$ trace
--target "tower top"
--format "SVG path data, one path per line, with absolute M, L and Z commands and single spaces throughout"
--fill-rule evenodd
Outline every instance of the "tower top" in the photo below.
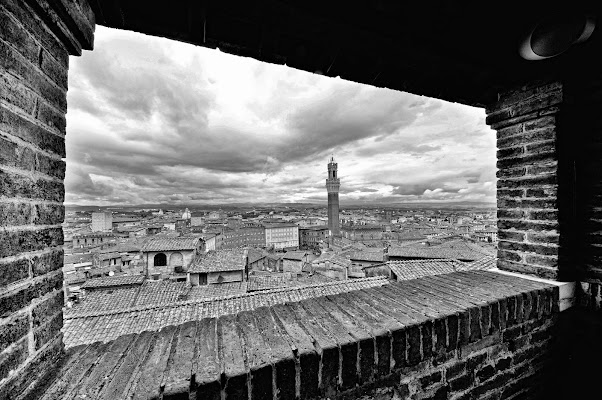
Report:
M 329 163 L 335 163 L 334 155 L 332 153 Z

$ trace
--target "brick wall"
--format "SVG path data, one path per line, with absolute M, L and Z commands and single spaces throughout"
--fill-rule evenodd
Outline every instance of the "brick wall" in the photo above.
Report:
M 64 201 L 65 148 L 64 144 L 67 82 L 69 55 L 81 53 L 81 47 L 90 48 L 94 22 L 93 15 L 84 0 L 65 5 L 60 1 L 50 4 L 45 1 L 4 0 L 0 5 L 0 315 L 0 398 L 15 396 L 42 378 L 62 353 L 63 345 L 60 330 L 62 325 L 63 286 L 61 269 L 63 262 L 63 234 L 61 224 L 64 219 Z M 52 27 L 48 29 L 47 21 L 53 21 Z
M 554 372 L 565 374 L 564 364 L 552 365 L 557 334 L 559 290 L 556 286 L 492 272 L 470 271 L 395 283 L 340 294 L 283 303 L 239 312 L 237 307 L 225 307 L 218 318 L 206 318 L 136 335 L 126 335 L 106 344 L 98 342 L 72 349 L 71 359 L 62 366 L 59 379 L 47 393 L 48 398 L 85 398 L 240 399 L 256 400 L 291 399 L 456 399 L 528 399 L 545 398 Z
M 559 82 L 533 84 L 499 95 L 499 101 L 487 108 L 487 123 L 497 131 L 497 159 L 498 245 L 498 267 L 505 270 L 521 272 L 551 279 L 559 279 L 559 252 L 561 236 L 560 222 L 562 218 L 559 205 L 563 201 L 559 196 L 560 177 L 557 126 L 559 109 L 563 99 L 563 87 Z

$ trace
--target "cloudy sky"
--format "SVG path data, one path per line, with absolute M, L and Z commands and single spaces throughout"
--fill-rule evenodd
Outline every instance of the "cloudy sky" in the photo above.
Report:
M 338 160 L 342 203 L 454 201 L 495 201 L 495 133 L 485 125 L 485 110 L 322 76 L 169 40 L 97 26 L 94 51 L 70 59 L 67 125 L 67 152 L 66 203 L 88 205 L 168 203 L 173 204 L 252 202 L 326 201 L 326 165 L 331 153 Z

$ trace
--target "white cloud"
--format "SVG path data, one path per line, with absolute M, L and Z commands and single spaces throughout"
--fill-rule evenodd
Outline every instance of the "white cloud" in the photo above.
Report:
M 94 51 L 71 59 L 67 143 L 66 201 L 80 204 L 141 203 L 203 203 L 325 200 L 326 161 L 333 152 L 339 164 L 342 201 L 374 202 L 419 201 L 493 201 L 495 196 L 495 135 L 484 123 L 484 110 L 322 76 L 155 37 L 98 27 Z

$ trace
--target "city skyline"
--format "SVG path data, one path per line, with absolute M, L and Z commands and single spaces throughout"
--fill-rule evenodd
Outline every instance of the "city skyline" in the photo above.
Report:
M 86 205 L 185 204 L 220 204 L 254 202 L 325 202 L 324 183 L 326 161 L 333 152 L 341 168 L 341 202 L 359 204 L 446 201 L 494 202 L 495 198 L 495 133 L 484 124 L 484 110 L 326 77 L 150 36 L 98 27 L 95 51 L 71 60 L 70 89 L 68 93 L 66 203 Z

